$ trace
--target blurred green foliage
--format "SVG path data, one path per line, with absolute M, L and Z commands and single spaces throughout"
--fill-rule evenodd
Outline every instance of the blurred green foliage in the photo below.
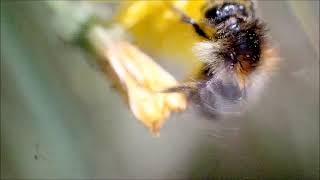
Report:
M 109 3 L 77 1 L 1 1 L 1 178 L 14 179 L 18 178 L 39 179 L 55 178 L 60 179 L 127 178 L 149 178 L 224 177 L 260 178 L 265 177 L 319 179 L 319 49 L 319 1 L 306 1 L 303 8 L 299 9 L 295 1 L 263 1 L 259 4 L 260 12 L 268 23 L 274 40 L 280 49 L 282 58 L 281 69 L 267 89 L 260 101 L 243 117 L 217 121 L 209 120 L 193 111 L 177 115 L 170 119 L 164 127 L 160 138 L 152 138 L 142 125 L 138 123 L 117 93 L 111 88 L 108 79 L 98 70 L 89 65 L 94 59 L 80 48 L 62 41 L 72 39 L 86 21 L 93 15 L 108 19 L 116 9 L 116 3 Z

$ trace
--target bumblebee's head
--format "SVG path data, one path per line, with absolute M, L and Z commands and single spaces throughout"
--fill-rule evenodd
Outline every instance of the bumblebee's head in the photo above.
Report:
M 233 16 L 254 18 L 254 2 L 251 0 L 225 0 L 221 1 L 213 0 L 209 0 L 209 2 L 205 5 L 204 12 L 204 16 L 206 19 L 210 19 L 214 21 L 215 25 L 216 25 L 224 21 L 230 17 Z
M 247 11 L 243 5 L 234 3 L 226 3 L 220 6 L 215 6 L 211 8 L 208 9 L 205 13 L 205 18 L 208 19 L 212 20 L 215 26 L 216 25 L 220 24 L 220 23 L 225 21 L 231 17 L 234 16 L 242 17 L 246 17 L 248 15 Z
M 218 3 L 213 6 L 209 6 L 209 7 L 204 13 L 205 18 L 209 25 L 215 28 L 220 28 L 218 27 L 224 26 L 226 31 L 239 31 L 240 27 L 240 24 L 248 19 L 254 19 L 253 6 L 254 5 L 250 2 L 244 1 L 246 2 L 241 3 L 233 2 L 225 2 L 221 4 Z

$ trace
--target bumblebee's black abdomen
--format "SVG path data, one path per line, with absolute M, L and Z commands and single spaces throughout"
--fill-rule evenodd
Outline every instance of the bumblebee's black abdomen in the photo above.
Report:
M 258 29 L 255 27 L 251 27 L 251 28 L 239 33 L 237 37 L 238 37 L 235 41 L 235 52 L 236 50 L 237 54 L 242 55 L 244 56 L 252 62 L 255 62 L 259 60 L 261 51 L 261 43 L 262 39 L 261 34 L 258 35 L 256 31 Z
M 244 22 L 243 24 L 239 24 L 240 29 L 235 31 L 229 32 L 225 30 L 229 27 L 225 27 L 218 31 L 218 41 L 222 43 L 221 49 L 217 52 L 217 56 L 223 59 L 227 66 L 233 66 L 237 64 L 242 66 L 245 64 L 251 64 L 244 69 L 244 70 L 248 72 L 259 62 L 261 54 L 261 50 L 264 39 L 264 26 L 257 20 L 250 22 Z

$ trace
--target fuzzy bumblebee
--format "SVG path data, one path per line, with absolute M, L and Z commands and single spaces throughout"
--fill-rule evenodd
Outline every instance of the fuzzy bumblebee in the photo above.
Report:
M 194 51 L 203 62 L 203 66 L 197 77 L 197 82 L 191 83 L 192 85 L 185 84 L 180 89 L 184 91 L 189 91 L 191 97 L 199 103 L 204 111 L 214 115 L 230 113 L 241 112 L 246 102 L 251 98 L 257 97 L 259 90 L 264 84 L 276 65 L 279 59 L 275 50 L 269 42 L 271 40 L 266 35 L 266 26 L 260 19 L 255 16 L 255 11 L 253 2 L 248 0 L 241 0 L 237 1 L 211 1 L 207 2 L 202 21 L 209 28 L 214 29 L 213 33 L 207 34 L 196 21 L 186 15 L 182 12 L 178 12 L 181 16 L 183 21 L 192 25 L 196 33 L 206 40 L 195 44 Z M 174 89 L 179 90 L 179 87 Z
M 213 115 L 221 115 L 237 113 L 243 111 L 244 105 L 256 98 L 277 65 L 279 59 L 276 51 L 270 43 L 270 37 L 267 36 L 266 25 L 255 14 L 255 4 L 250 0 L 215 0 L 201 1 L 141 1 L 127 2 L 123 3 L 116 20 L 133 35 L 136 44 L 147 52 L 153 54 L 157 54 L 163 57 L 169 57 L 173 55 L 178 59 L 183 59 L 185 64 L 190 64 L 193 71 L 188 79 L 183 83 L 174 87 L 168 88 L 162 92 L 166 93 L 183 92 L 189 96 L 189 99 L 199 105 L 203 111 Z M 192 62 L 199 62 L 196 66 Z

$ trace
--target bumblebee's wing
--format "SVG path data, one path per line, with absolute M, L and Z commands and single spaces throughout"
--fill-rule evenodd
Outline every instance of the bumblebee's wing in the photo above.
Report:
M 198 102 L 203 111 L 207 112 L 214 115 L 227 114 L 232 114 L 241 112 L 242 105 L 245 101 L 246 89 L 240 87 L 239 82 L 236 75 L 232 72 L 225 69 L 221 69 L 213 75 L 209 80 L 204 82 L 199 88 L 198 93 L 195 97 L 199 98 L 197 102 Z

